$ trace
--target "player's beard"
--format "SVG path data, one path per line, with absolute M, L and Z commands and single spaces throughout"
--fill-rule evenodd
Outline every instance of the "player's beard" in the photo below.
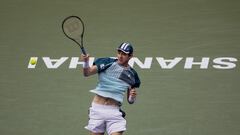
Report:
M 118 59 L 118 64 L 119 64 L 126 67 L 128 66 L 128 63 L 129 59 L 125 59 L 120 57 Z

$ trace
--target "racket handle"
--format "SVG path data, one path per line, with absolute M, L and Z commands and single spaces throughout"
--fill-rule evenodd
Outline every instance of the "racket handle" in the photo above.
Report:
M 84 47 L 81 47 L 81 50 L 84 55 L 86 55 L 86 51 L 85 51 Z

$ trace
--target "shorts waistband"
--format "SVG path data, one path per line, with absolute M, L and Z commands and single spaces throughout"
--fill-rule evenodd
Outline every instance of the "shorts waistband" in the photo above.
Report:
M 91 106 L 94 108 L 108 109 L 120 109 L 120 107 L 111 105 L 105 105 L 99 104 L 92 102 Z

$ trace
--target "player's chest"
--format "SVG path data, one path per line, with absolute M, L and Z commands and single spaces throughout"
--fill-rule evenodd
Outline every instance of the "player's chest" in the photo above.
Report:
M 133 85 L 135 83 L 134 74 L 130 69 L 131 68 L 126 68 L 122 67 L 117 64 L 114 64 L 111 66 L 106 70 L 105 71 L 105 75 L 120 79 L 121 80 L 129 84 L 129 85 Z

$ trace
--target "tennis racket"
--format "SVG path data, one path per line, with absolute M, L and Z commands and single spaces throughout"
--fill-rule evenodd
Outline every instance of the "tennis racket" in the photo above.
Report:
M 66 36 L 67 37 L 79 45 L 80 48 L 83 54 L 86 55 L 86 52 L 83 45 L 84 26 L 84 24 L 80 17 L 76 16 L 70 16 L 66 18 L 65 18 L 62 23 L 62 28 L 63 32 Z

